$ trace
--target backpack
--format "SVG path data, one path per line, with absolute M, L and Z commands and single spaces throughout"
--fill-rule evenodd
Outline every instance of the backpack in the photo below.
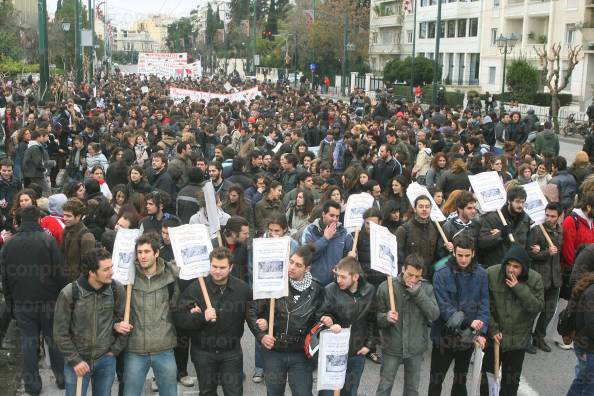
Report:
M 577 301 L 571 299 L 568 304 L 566 308 L 559 313 L 559 317 L 557 327 L 557 331 L 562 337 L 563 341 L 565 345 L 569 345 L 572 343 L 576 333 L 576 313 Z

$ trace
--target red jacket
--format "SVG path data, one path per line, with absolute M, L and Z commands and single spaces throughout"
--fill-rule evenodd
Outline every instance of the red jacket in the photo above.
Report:
M 63 240 L 63 231 L 65 227 L 62 217 L 53 215 L 49 215 L 42 218 L 40 223 L 41 227 L 49 232 L 55 239 L 59 247 L 61 247 Z
M 594 227 L 591 221 L 583 213 L 581 209 L 574 209 L 572 215 L 568 215 L 562 223 L 563 231 L 563 238 L 561 262 L 561 267 L 570 267 L 574 264 L 576 250 L 582 245 L 587 244 L 594 243 Z M 578 223 L 577 227 L 574 218 L 574 214 L 577 217 Z

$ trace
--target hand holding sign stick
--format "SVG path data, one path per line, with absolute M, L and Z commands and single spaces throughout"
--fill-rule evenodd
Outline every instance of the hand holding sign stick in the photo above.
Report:
M 508 224 L 500 209 L 497 209 L 497 212 L 504 227 L 507 227 L 508 225 Z M 510 232 L 508 235 L 510 242 L 515 243 L 515 239 L 513 234 Z
M 274 336 L 274 332 L 273 331 L 274 327 L 275 307 L 275 303 L 276 299 L 274 298 L 270 298 L 269 320 L 268 323 L 268 335 L 272 337 Z
M 198 277 L 198 281 L 204 298 L 207 309 L 211 309 L 212 305 L 210 299 L 203 277 Z M 215 319 L 214 318 L 213 322 L 217 320 Z

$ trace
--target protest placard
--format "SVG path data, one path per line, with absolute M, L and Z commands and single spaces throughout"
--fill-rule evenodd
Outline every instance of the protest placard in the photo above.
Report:
M 339 390 L 343 388 L 345 381 L 348 359 L 350 332 L 350 328 L 343 328 L 340 333 L 334 333 L 326 329 L 320 333 L 320 344 L 318 354 L 318 365 L 317 390 Z
M 179 278 L 185 280 L 194 279 L 208 275 L 210 270 L 210 263 L 209 256 L 213 248 L 209 232 L 205 225 L 201 224 L 187 224 L 176 227 L 169 227 L 169 236 L 176 264 L 180 269 Z
M 371 259 L 370 268 L 387 275 L 387 282 L 389 291 L 390 309 L 396 311 L 394 292 L 392 278 L 398 276 L 398 265 L 397 260 L 398 256 L 396 236 L 390 232 L 387 228 L 370 221 L 370 253 Z
M 549 246 L 555 246 L 550 237 L 550 236 L 543 225 L 545 221 L 545 210 L 548 202 L 542 190 L 537 182 L 532 182 L 521 186 L 526 190 L 527 197 L 524 205 L 524 209 L 535 225 L 539 226 Z
M 488 172 L 484 172 L 474 175 L 469 175 L 468 177 L 480 207 L 483 212 L 487 212 L 496 211 L 503 225 L 508 226 L 507 222 L 500 209 L 507 203 L 507 194 L 502 181 L 497 172 L 493 171 Z M 508 237 L 511 242 L 515 242 L 515 239 L 512 233 L 508 233 Z
M 354 194 L 349 196 L 346 206 L 344 220 L 344 226 L 348 232 L 355 232 L 355 238 L 354 238 L 352 251 L 355 252 L 360 229 L 364 223 L 363 215 L 366 210 L 372 207 L 374 200 L 373 196 L 367 193 L 361 193 L 359 194 Z
M 218 214 L 216 197 L 214 187 L 211 180 L 204 183 L 203 190 L 204 196 L 206 209 L 206 213 L 208 218 L 208 227 L 211 236 L 216 234 L 218 238 L 219 242 L 219 246 L 222 246 L 222 242 L 220 234 L 220 222 Z
M 124 316 L 124 322 L 129 323 L 131 299 L 135 275 L 135 267 L 136 255 L 135 246 L 136 240 L 141 234 L 140 229 L 118 229 L 114 243 L 114 247 L 112 253 L 113 278 L 126 286 L 126 296 Z
M 290 237 L 286 236 L 281 238 L 253 238 L 253 299 L 278 298 L 288 296 L 288 264 L 290 252 Z
M 469 175 L 468 177 L 477 200 L 479 203 L 482 211 L 487 212 L 497 211 L 503 207 L 506 203 L 506 197 L 507 195 L 502 181 L 497 172 L 493 171 L 484 172 L 474 175 Z
M 446 218 L 439 207 L 436 203 L 426 187 L 416 182 L 409 184 L 406 190 L 406 194 L 412 207 L 414 208 L 414 201 L 420 196 L 424 195 L 428 197 L 431 203 L 431 212 L 430 216 L 432 221 L 437 222 L 441 222 L 446 220 Z

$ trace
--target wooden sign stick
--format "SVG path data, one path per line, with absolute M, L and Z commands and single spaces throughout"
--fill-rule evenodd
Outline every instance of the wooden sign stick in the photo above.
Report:
M 495 363 L 494 369 L 494 373 L 496 378 L 498 379 L 499 377 L 499 370 L 500 356 L 499 358 L 500 350 L 500 345 L 498 341 L 495 341 L 494 348 L 494 365 Z
M 83 377 L 79 376 L 77 377 L 76 390 L 76 396 L 80 396 L 82 395 Z
M 449 242 L 443 230 L 443 229 L 438 221 L 434 221 L 434 223 L 445 244 L 448 244 Z
M 507 226 L 508 224 L 500 209 L 497 209 L 497 212 L 504 226 Z M 508 234 L 508 235 L 510 242 L 515 243 L 515 239 L 512 233 Z
M 544 224 L 540 224 L 539 226 L 550 248 L 555 246 L 550 237 L 550 236 L 543 225 Z
M 390 310 L 396 312 L 395 297 L 394 292 L 393 281 L 393 277 L 389 275 L 387 277 L 387 281 L 389 292 L 389 294 Z
M 208 291 L 205 284 L 204 279 L 203 277 L 198 277 L 198 281 L 207 307 L 208 309 L 212 308 L 212 306 L 208 292 Z
M 269 336 L 273 336 L 274 323 L 275 309 L 275 303 L 276 299 L 271 297 L 270 302 L 269 317 L 268 330 L 268 334 Z
M 355 232 L 355 235 L 353 241 L 353 245 L 351 251 L 352 252 L 356 252 L 357 248 L 357 245 L 360 231 L 358 228 Z
M 131 282 L 130 284 L 126 285 L 126 296 L 125 307 L 124 318 L 124 322 L 129 324 L 130 322 L 130 317 L 131 299 L 132 295 L 133 285 Z

